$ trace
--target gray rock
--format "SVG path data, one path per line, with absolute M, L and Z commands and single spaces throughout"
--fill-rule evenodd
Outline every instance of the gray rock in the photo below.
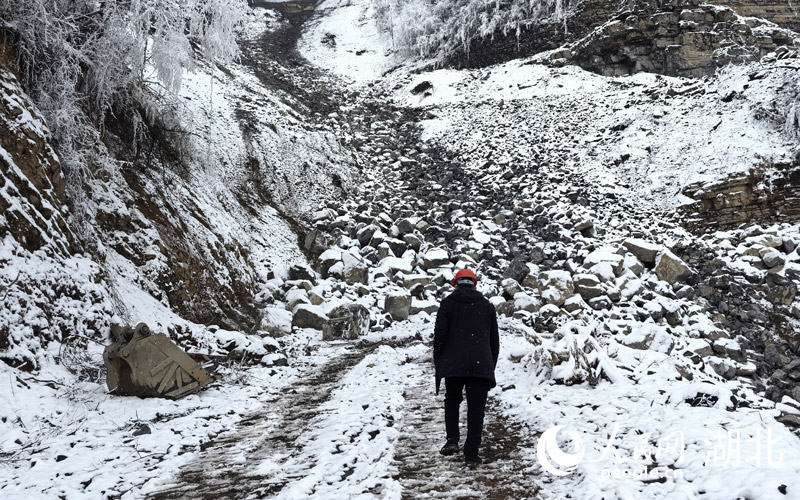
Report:
M 523 259 L 518 257 L 512 260 L 512 261 L 506 269 L 503 275 L 504 278 L 510 278 L 514 280 L 518 283 L 523 283 L 525 280 L 529 273 L 529 269 L 526 263 Z
M 727 380 L 730 380 L 736 377 L 737 368 L 734 364 L 729 361 L 723 359 L 711 357 L 713 358 L 707 358 L 707 362 L 716 373 Z
M 753 363 L 745 363 L 737 366 L 736 377 L 753 377 L 757 371 L 757 366 Z
M 610 299 L 606 296 L 599 296 L 588 300 L 588 303 L 593 309 L 598 310 L 610 309 L 612 307 L 612 303 Z
M 441 249 L 433 249 L 425 253 L 423 257 L 423 268 L 427 270 L 439 267 L 446 265 L 450 263 L 448 251 Z
M 412 234 L 405 234 L 403 237 L 403 241 L 412 249 L 418 252 L 421 246 L 422 242 L 416 235 Z
M 786 413 L 777 418 L 777 421 L 787 426 L 791 427 L 800 428 L 800 415 Z
M 142 424 L 138 426 L 138 428 L 131 434 L 134 436 L 140 436 L 150 434 L 152 433 L 151 428 L 146 424 Z
M 524 290 L 521 286 L 516 280 L 512 279 L 504 279 L 501 283 L 503 290 L 503 295 L 506 300 L 513 300 L 514 296 L 518 293 L 522 292 Z
M 800 385 L 795 385 L 792 389 L 791 396 L 795 401 L 800 402 Z
M 295 328 L 309 328 L 322 330 L 324 323 L 329 319 L 321 307 L 311 305 L 301 304 L 296 307 L 293 312 L 292 327 Z
M 399 235 L 405 235 L 412 232 L 415 227 L 409 219 L 405 218 L 397 221 L 396 226 L 398 230 Z
M 379 229 L 379 227 L 373 224 L 370 224 L 357 232 L 356 237 L 362 247 L 368 245 L 372 239 L 374 235 Z
M 316 284 L 316 276 L 313 270 L 309 266 L 303 265 L 294 265 L 289 268 L 288 275 L 289 280 L 306 280 L 312 283 Z
M 580 295 L 574 295 L 565 301 L 565 302 L 562 306 L 563 309 L 568 312 L 571 313 L 578 310 L 583 310 L 586 304 L 583 300 Z
M 785 351 L 783 347 L 773 343 L 766 345 L 764 352 L 764 362 L 773 367 L 782 367 L 791 362 L 790 358 L 785 355 Z
M 328 319 L 323 325 L 323 340 L 348 339 L 355 339 L 365 334 L 369 331 L 370 323 L 370 315 L 368 310 L 362 304 L 346 304 L 337 307 L 328 313 Z
M 746 361 L 746 355 L 744 349 L 742 349 L 739 343 L 730 339 L 717 339 L 714 343 L 712 347 L 715 353 L 719 355 L 725 356 L 738 362 L 743 363 Z
M 384 304 L 384 312 L 388 313 L 394 321 L 402 321 L 408 319 L 412 302 L 412 296 L 409 294 L 394 294 L 386 297 Z
M 573 229 L 581 233 L 585 237 L 593 237 L 595 233 L 594 224 L 591 220 L 583 220 L 576 224 Z
M 777 250 L 773 248 L 764 248 L 758 253 L 764 263 L 767 267 L 772 268 L 777 266 L 781 266 L 785 264 L 785 257 Z
M 530 252 L 530 256 L 529 257 L 531 262 L 535 264 L 539 264 L 545 260 L 545 256 L 544 249 L 540 246 L 537 245 L 532 248 Z
M 600 286 L 600 281 L 594 274 L 577 274 L 573 276 L 574 290 L 576 293 L 580 294 L 583 299 L 587 301 L 594 298 L 604 295 L 604 293 Z
M 429 275 L 425 274 L 404 274 L 401 278 L 401 282 L 405 288 L 410 289 L 418 285 L 424 286 L 430 283 L 431 279 Z
M 766 295 L 766 299 L 770 302 L 777 305 L 791 305 L 796 295 L 797 289 L 792 285 L 788 286 L 770 286 Z
M 542 299 L 549 304 L 559 306 L 563 305 L 566 300 L 574 294 L 574 284 L 569 273 L 565 271 L 549 271 L 540 274 L 538 277 L 538 286 Z
M 438 311 L 439 307 L 439 303 L 431 301 L 412 300 L 412 304 L 410 308 L 410 315 L 420 314 L 420 312 L 424 312 L 430 315 L 435 315 Z
M 503 315 L 509 317 L 513 316 L 515 310 L 514 301 L 506 301 L 496 306 L 496 311 L 498 315 Z
M 675 255 L 669 249 L 664 249 L 658 255 L 655 262 L 655 271 L 658 278 L 670 284 L 685 280 L 691 276 L 692 272 L 688 265 Z
M 267 332 L 273 336 L 280 336 L 290 334 L 292 328 L 293 316 L 291 312 L 282 308 L 272 307 L 267 307 L 262 313 L 261 323 L 259 329 Z
M 623 241 L 623 246 L 643 263 L 654 264 L 658 255 L 663 249 L 663 247 L 640 239 L 630 238 Z

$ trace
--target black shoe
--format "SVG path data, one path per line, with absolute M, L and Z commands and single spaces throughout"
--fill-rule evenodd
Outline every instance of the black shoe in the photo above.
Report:
M 446 443 L 440 450 L 440 454 L 445 455 L 451 455 L 455 454 L 459 451 L 458 440 L 447 439 Z
M 474 456 L 476 457 L 471 457 L 465 458 L 465 465 L 472 467 L 475 467 L 482 464 L 483 460 L 478 456 Z

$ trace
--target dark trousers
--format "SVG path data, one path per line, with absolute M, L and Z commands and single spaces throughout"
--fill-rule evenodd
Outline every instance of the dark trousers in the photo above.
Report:
M 447 377 L 445 381 L 446 392 L 445 397 L 445 420 L 447 439 L 458 441 L 460 436 L 459 429 L 459 410 L 463 397 L 464 388 L 466 387 L 467 407 L 467 437 L 463 449 L 466 458 L 474 458 L 478 456 L 478 451 L 481 441 L 483 423 L 488 392 L 492 383 L 488 379 L 473 377 Z

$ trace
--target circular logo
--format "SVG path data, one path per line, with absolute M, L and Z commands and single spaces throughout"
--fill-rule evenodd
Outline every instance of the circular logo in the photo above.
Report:
M 567 430 L 565 432 L 572 441 L 577 451 L 574 453 L 566 453 L 560 449 L 557 440 L 558 431 L 565 426 L 554 426 L 543 433 L 539 439 L 537 447 L 537 453 L 538 459 L 543 468 L 551 474 L 558 476 L 565 476 L 574 472 L 578 464 L 583 458 L 585 452 L 583 440 L 577 432 Z

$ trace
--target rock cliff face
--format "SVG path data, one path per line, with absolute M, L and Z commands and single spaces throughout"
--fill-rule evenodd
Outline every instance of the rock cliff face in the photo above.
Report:
M 686 220 L 685 225 L 689 230 L 696 231 L 715 229 L 727 230 L 755 220 L 765 224 L 780 222 L 792 222 L 800 219 L 800 161 L 788 164 L 775 164 L 753 169 L 749 172 L 731 176 L 711 185 L 703 184 L 688 185 L 683 194 L 697 201 L 682 207 Z
M 583 39 L 571 45 L 569 49 L 552 54 L 555 60 L 566 59 L 588 70 L 609 76 L 620 76 L 644 71 L 674 76 L 697 77 L 713 74 L 718 67 L 733 63 L 741 64 L 757 60 L 780 47 L 794 44 L 795 33 L 759 19 L 741 18 L 732 8 L 704 4 L 696 0 L 684 0 L 672 2 L 650 1 L 632 3 L 630 7 L 623 8 L 607 22 Z
M 800 9 L 798 5 L 792 5 L 792 2 L 787 0 L 780 1 L 770 0 L 707 0 L 707 3 L 714 5 L 725 5 L 733 9 L 738 14 L 742 16 L 755 17 L 765 19 L 775 23 L 782 27 L 786 27 L 795 31 L 800 31 Z

